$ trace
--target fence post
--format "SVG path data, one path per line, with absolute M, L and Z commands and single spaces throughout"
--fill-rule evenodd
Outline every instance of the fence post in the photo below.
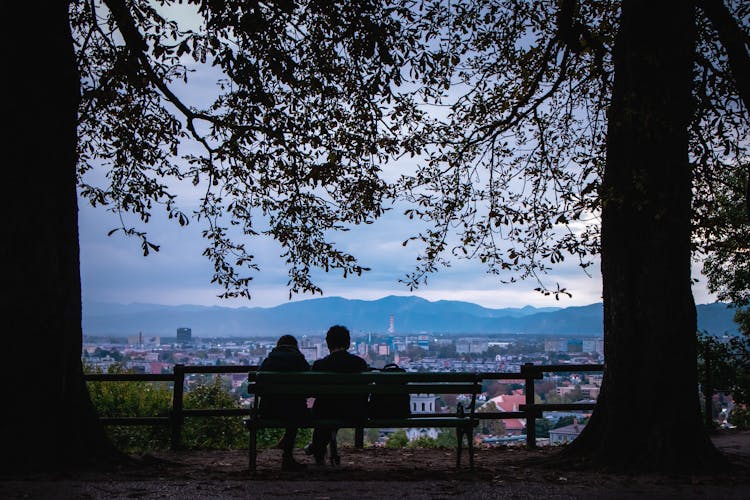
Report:
M 713 388 L 711 382 L 711 355 L 710 342 L 706 342 L 703 355 L 704 357 L 704 369 L 705 375 L 703 383 L 704 403 L 704 413 L 705 425 L 707 429 L 711 429 L 713 426 L 713 406 L 712 402 L 713 396 Z
M 185 372 L 185 366 L 182 364 L 175 364 L 173 370 L 174 377 L 173 396 L 171 418 L 171 449 L 176 450 L 181 448 L 181 436 L 184 419 L 183 410 L 183 403 Z
M 355 430 L 355 435 L 354 440 L 355 448 L 360 448 L 360 449 L 364 447 L 364 428 L 362 427 L 356 427 Z
M 526 412 L 527 416 L 526 421 L 526 436 L 527 446 L 530 450 L 536 448 L 536 427 L 535 429 L 536 412 L 533 408 L 534 402 L 534 381 L 535 375 L 533 365 L 533 363 L 526 363 L 521 367 L 521 371 L 524 376 L 525 382 L 525 392 Z

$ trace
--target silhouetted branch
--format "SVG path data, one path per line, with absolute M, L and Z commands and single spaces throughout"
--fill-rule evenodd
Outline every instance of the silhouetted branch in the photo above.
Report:
M 750 58 L 748 37 L 735 20 L 722 0 L 703 0 L 698 3 L 718 33 L 721 42 L 728 55 L 728 64 L 735 79 L 737 91 L 745 106 L 746 110 L 750 113 Z M 750 219 L 750 168 L 749 166 L 745 190 L 746 216 Z

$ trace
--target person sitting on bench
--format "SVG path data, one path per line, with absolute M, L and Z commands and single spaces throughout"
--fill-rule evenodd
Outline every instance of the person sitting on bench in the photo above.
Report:
M 324 358 L 317 360 L 313 363 L 312 370 L 317 371 L 349 373 L 368 371 L 369 367 L 364 359 L 348 352 L 350 345 L 350 332 L 346 327 L 339 325 L 330 327 L 325 338 L 330 354 Z M 365 421 L 367 414 L 367 396 L 326 396 L 316 398 L 312 413 L 315 418 L 338 418 Z M 325 465 L 325 450 L 338 429 L 316 427 L 313 432 L 312 442 L 307 449 L 308 453 L 314 456 L 316 464 Z M 336 461 L 338 457 L 332 455 L 332 463 Z
M 259 403 L 259 413 L 264 417 L 276 418 L 290 421 L 290 426 L 286 427 L 280 443 L 283 451 L 282 458 L 282 469 L 291 471 L 303 469 L 305 465 L 296 461 L 293 456 L 293 451 L 298 429 L 296 425 L 305 421 L 309 416 L 306 398 L 289 396 L 262 396 Z M 297 339 L 291 335 L 283 335 L 278 340 L 276 346 L 263 361 L 259 367 L 259 371 L 308 371 L 311 367 L 298 349 Z

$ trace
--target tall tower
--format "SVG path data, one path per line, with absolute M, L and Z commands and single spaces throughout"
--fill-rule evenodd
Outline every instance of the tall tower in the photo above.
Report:
M 191 328 L 182 327 L 177 329 L 177 340 L 176 338 L 177 343 L 185 344 L 189 344 L 191 341 L 192 333 Z
M 394 319 L 394 315 L 390 315 L 389 322 L 388 334 L 392 334 L 395 332 Z

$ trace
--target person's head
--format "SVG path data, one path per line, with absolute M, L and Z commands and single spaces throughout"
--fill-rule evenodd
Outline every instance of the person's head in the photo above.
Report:
M 340 350 L 342 349 L 347 350 L 350 346 L 350 332 L 346 327 L 339 325 L 330 326 L 326 336 L 326 341 L 329 351 Z
M 295 337 L 291 335 L 282 335 L 278 340 L 276 346 L 279 347 L 291 347 L 296 348 L 298 347 L 298 343 Z

